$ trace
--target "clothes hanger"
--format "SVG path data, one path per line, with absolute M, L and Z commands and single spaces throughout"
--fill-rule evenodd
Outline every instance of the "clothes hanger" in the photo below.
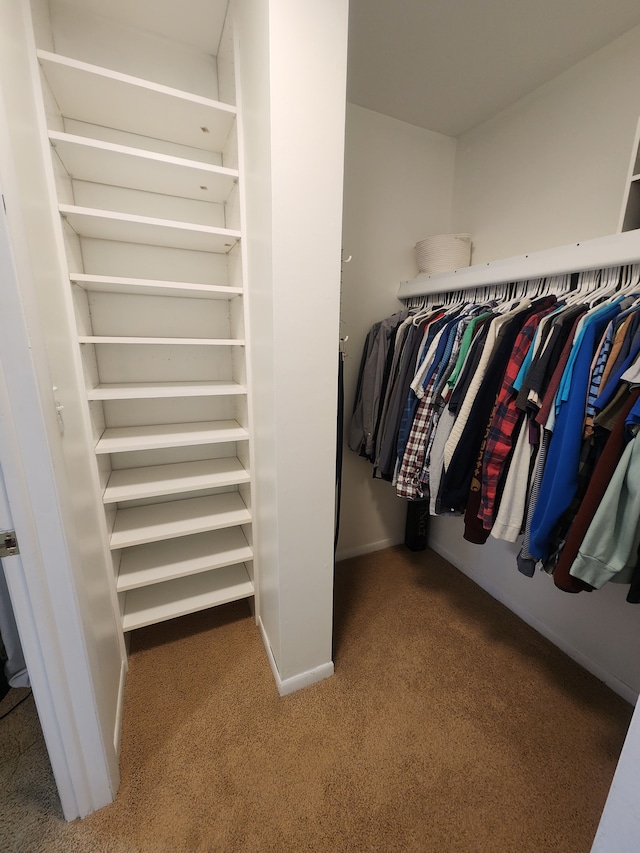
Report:
M 588 300 L 586 298 L 594 285 L 594 270 L 590 271 L 582 271 L 578 273 L 578 278 L 575 292 L 566 298 L 566 306 L 584 303 Z
M 596 289 L 590 302 L 594 306 L 602 303 L 607 300 L 610 296 L 615 295 L 618 288 L 622 272 L 622 267 L 610 267 L 601 271 L 600 282 L 600 286 Z
M 564 295 L 571 292 L 571 278 L 572 278 L 570 274 L 565 274 L 558 277 L 559 281 L 557 295 Z
M 428 294 L 417 301 L 416 312 L 412 319 L 413 325 L 418 326 L 422 320 L 432 311 L 435 305 L 431 304 L 435 294 Z
M 640 286 L 640 264 L 632 264 L 627 267 L 627 278 L 625 282 L 621 287 L 619 293 L 622 295 L 631 295 L 637 292 Z
M 621 269 L 620 277 L 617 285 L 617 289 L 619 293 L 623 292 L 628 285 L 631 278 L 631 265 L 624 265 Z

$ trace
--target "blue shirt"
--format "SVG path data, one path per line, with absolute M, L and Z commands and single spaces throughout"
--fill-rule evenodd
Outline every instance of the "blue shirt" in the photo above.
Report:
M 539 560 L 547 557 L 554 531 L 562 515 L 569 507 L 577 489 L 584 414 L 592 360 L 595 347 L 608 323 L 620 310 L 617 302 L 594 314 L 585 324 L 573 364 L 570 384 L 566 386 L 566 399 L 559 409 L 554 431 L 550 441 L 538 500 L 532 516 L 530 534 L 530 553 Z

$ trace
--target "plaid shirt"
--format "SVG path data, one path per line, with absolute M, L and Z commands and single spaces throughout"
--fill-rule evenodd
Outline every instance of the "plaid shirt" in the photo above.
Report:
M 532 315 L 519 333 L 507 366 L 490 425 L 483 457 L 481 499 L 478 515 L 482 522 L 484 528 L 488 530 L 492 528 L 496 507 L 496 495 L 499 482 L 508 457 L 512 449 L 513 439 L 523 414 L 516 406 L 517 393 L 513 385 L 532 343 L 535 332 L 541 319 L 555 309 L 555 304 Z
M 462 328 L 469 317 L 453 319 L 442 331 L 441 343 L 436 352 L 425 376 L 426 383 L 413 421 L 396 481 L 397 496 L 410 500 L 418 500 L 423 498 L 425 493 L 425 484 L 420 480 L 425 464 L 427 447 L 430 443 L 430 439 L 437 423 L 437 417 L 434 423 L 434 409 L 435 393 L 441 386 L 441 376 L 451 360 L 455 345 L 459 343 L 462 337 Z
M 415 393 L 410 389 L 403 407 L 403 411 L 398 431 L 396 450 L 397 466 L 400 465 L 407 449 L 407 445 L 413 422 L 417 413 L 418 399 Z M 423 340 L 417 360 L 416 373 L 420 370 L 429 348 L 438 333 L 444 325 L 444 312 L 439 311 L 427 319 L 424 331 Z
M 448 388 L 447 380 L 454 368 L 461 345 L 462 339 L 467 327 L 471 321 L 467 318 L 459 323 L 456 332 L 451 341 L 451 350 L 442 370 L 440 370 L 432 396 L 432 409 L 429 429 L 425 439 L 425 450 L 420 478 L 423 493 L 427 494 L 430 484 L 430 473 L 431 453 L 436 431 L 445 403 L 444 393 Z

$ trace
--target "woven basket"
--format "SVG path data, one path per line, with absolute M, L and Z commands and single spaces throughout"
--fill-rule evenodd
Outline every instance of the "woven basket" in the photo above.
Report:
M 415 247 L 418 267 L 421 274 L 432 274 L 466 267 L 470 265 L 471 251 L 471 236 L 467 234 L 445 234 L 430 237 L 418 242 Z

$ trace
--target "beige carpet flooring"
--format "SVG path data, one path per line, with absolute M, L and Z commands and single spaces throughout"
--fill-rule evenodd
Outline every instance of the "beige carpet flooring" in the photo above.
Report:
M 400 547 L 340 563 L 336 575 L 335 676 L 284 699 L 277 695 L 257 630 L 243 602 L 137 631 L 134 636 L 126 698 L 121 760 L 122 780 L 116 802 L 84 820 L 65 825 L 52 794 L 50 771 L 29 754 L 43 747 L 30 727 L 31 699 L 0 724 L 0 849 L 4 851 L 89 851 L 97 853 L 140 853 L 310 851 L 415 851 L 419 853 L 585 853 L 589 851 L 631 715 L 632 708 L 431 551 L 415 555 Z M 7 746 L 7 722 L 21 734 L 14 746 Z

